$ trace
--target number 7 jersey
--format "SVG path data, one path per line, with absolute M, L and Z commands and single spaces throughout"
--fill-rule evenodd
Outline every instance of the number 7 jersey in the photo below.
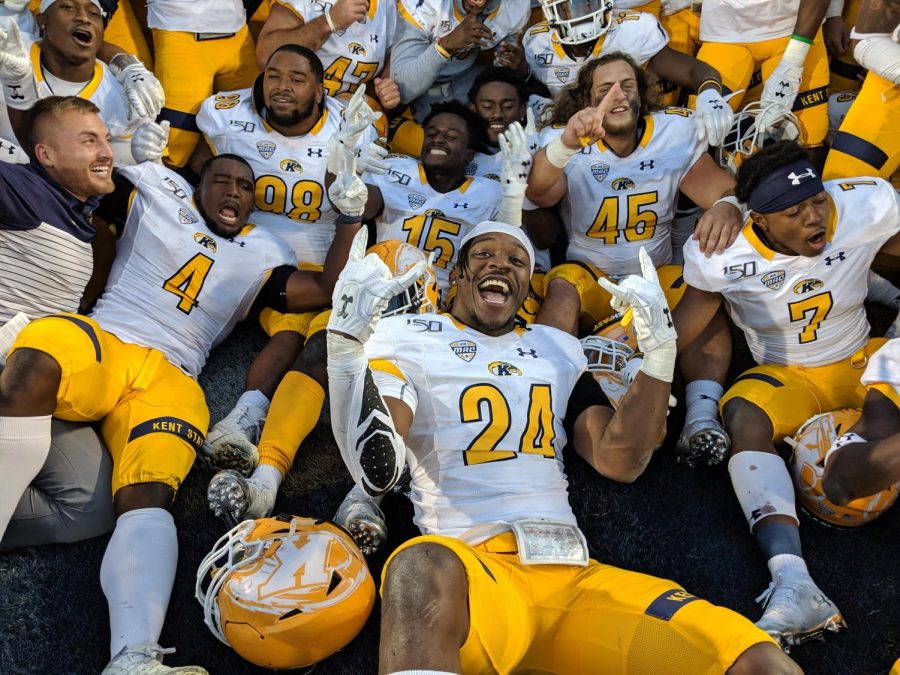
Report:
M 826 233 L 826 246 L 823 252 L 813 257 L 783 255 L 768 248 L 749 219 L 735 243 L 721 254 L 706 258 L 695 240 L 688 240 L 684 249 L 684 279 L 690 286 L 722 295 L 732 320 L 744 333 L 756 363 L 813 367 L 831 364 L 849 357 L 866 344 L 869 328 L 863 303 L 867 294 L 867 276 L 874 257 L 887 240 L 900 231 L 900 198 L 889 183 L 879 178 L 825 181 L 825 189 L 831 204 L 831 216 Z

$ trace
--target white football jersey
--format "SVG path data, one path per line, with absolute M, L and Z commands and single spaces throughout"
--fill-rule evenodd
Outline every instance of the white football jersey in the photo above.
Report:
M 728 43 L 752 43 L 789 36 L 793 33 L 801 0 L 704 0 L 700 17 L 700 41 L 705 42 Z
M 891 387 L 900 397 L 900 338 L 894 338 L 886 343 L 870 358 L 866 369 L 861 379 L 862 385 L 885 384 Z
M 825 188 L 832 201 L 832 218 L 828 226 L 826 247 L 822 253 L 813 257 L 783 255 L 766 247 L 749 220 L 734 244 L 721 254 L 706 258 L 693 238 L 684 247 L 684 279 L 692 287 L 722 295 L 731 318 L 744 333 L 756 363 L 812 367 L 835 363 L 852 355 L 868 341 L 869 326 L 863 304 L 867 294 L 867 275 L 873 259 L 886 240 L 900 231 L 900 198 L 889 183 L 879 178 L 863 178 L 825 181 Z
M 104 63 L 98 59 L 95 64 L 92 78 L 83 88 L 74 95 L 92 102 L 100 109 L 100 116 L 109 130 L 114 145 L 124 146 L 122 153 L 117 152 L 117 157 L 130 155 L 130 141 L 135 129 L 147 120 L 138 118 L 128 121 L 128 108 L 123 87 Z M 35 76 L 37 92 L 40 99 L 55 95 L 64 95 L 69 92 L 54 91 L 48 79 L 54 78 L 46 75 L 40 60 L 40 41 L 31 41 L 32 36 L 23 35 L 23 42 L 30 55 Z M 0 93 L 0 137 L 14 143 L 18 143 L 12 129 L 2 95 Z
M 382 389 L 383 394 L 401 399 L 411 407 L 415 415 L 407 439 L 407 460 L 411 474 L 411 498 L 415 508 L 415 522 L 423 533 L 458 536 L 476 524 L 512 522 L 525 518 L 546 518 L 576 524 L 568 502 L 567 483 L 561 456 L 566 440 L 563 424 L 570 395 L 587 362 L 577 338 L 541 324 L 492 338 L 459 323 L 447 314 L 426 314 L 415 317 L 397 316 L 382 320 L 365 347 L 380 387 L 384 387 L 384 376 L 394 381 Z M 387 361 L 392 365 L 379 370 L 378 361 Z
M 172 31 L 196 33 L 236 33 L 246 24 L 246 12 L 242 0 L 146 0 L 148 27 Z
M 669 37 L 654 15 L 644 12 L 621 11 L 615 14 L 608 31 L 597 40 L 591 53 L 582 58 L 572 57 L 564 50 L 556 32 L 546 21 L 534 25 L 524 34 L 523 43 L 525 58 L 534 76 L 546 85 L 555 97 L 565 86 L 576 83 L 579 71 L 585 63 L 604 54 L 618 51 L 626 53 L 642 66 L 668 44 Z
M 680 108 L 668 108 L 644 117 L 645 129 L 635 150 L 626 157 L 619 157 L 601 141 L 584 149 L 569 160 L 564 171 L 569 188 L 560 203 L 560 214 L 569 238 L 567 258 L 592 264 L 608 274 L 616 276 L 640 273 L 638 251 L 643 245 L 656 266 L 668 264 L 672 259 L 671 228 L 679 187 L 684 177 L 708 148 L 706 142 L 698 140 L 691 110 Z M 542 132 L 541 143 L 544 147 L 563 132 L 563 128 L 547 127 Z
M 505 37 L 523 32 L 530 14 L 530 0 L 499 0 L 495 9 L 483 19 L 484 25 L 492 31 L 493 39 L 479 50 L 469 50 L 455 53 L 448 63 L 441 68 L 439 82 L 445 82 L 453 80 L 455 76 L 468 71 L 479 56 L 479 52 L 494 49 Z M 458 8 L 456 0 L 399 0 L 398 5 L 399 16 L 428 34 L 432 42 L 451 33 L 466 17 Z
M 352 93 L 362 84 L 369 82 L 383 69 L 396 28 L 397 10 L 396 3 L 389 0 L 370 0 L 368 15 L 360 22 L 356 22 L 347 28 L 330 35 L 316 51 L 325 69 L 324 85 L 328 94 L 334 96 L 344 93 Z M 289 9 L 306 23 L 324 15 L 325 11 L 332 7 L 333 2 L 322 0 L 276 0 L 282 5 Z
M 322 117 L 306 135 L 285 137 L 270 127 L 260 115 L 254 101 L 251 89 L 215 94 L 204 101 L 196 118 L 197 124 L 215 154 L 231 153 L 246 158 L 255 173 L 256 187 L 254 222 L 270 230 L 289 244 L 300 262 L 322 265 L 334 237 L 337 214 L 328 199 L 325 183 L 329 138 L 340 128 L 344 104 L 327 96 Z M 368 143 L 378 137 L 373 127 L 363 133 L 361 143 Z
M 265 229 L 248 224 L 240 234 L 230 240 L 215 234 L 206 225 L 194 201 L 191 185 L 177 174 L 153 163 L 147 162 L 118 170 L 134 184 L 136 190 L 106 288 L 91 316 L 103 327 L 125 342 L 159 349 L 175 365 L 196 379 L 204 365 L 210 349 L 226 337 L 238 321 L 246 317 L 258 293 L 274 268 L 297 263 L 286 244 Z
M 483 178 L 467 178 L 458 189 L 443 193 L 434 190 L 427 181 L 424 168 L 417 160 L 407 157 L 392 157 L 390 171 L 385 175 L 364 174 L 364 182 L 379 188 L 385 205 L 377 223 L 377 241 L 396 240 L 406 241 L 426 252 L 437 251 L 434 268 L 439 286 L 445 293 L 449 287 L 449 273 L 457 257 L 461 240 L 478 222 L 497 219 L 501 197 L 500 182 Z

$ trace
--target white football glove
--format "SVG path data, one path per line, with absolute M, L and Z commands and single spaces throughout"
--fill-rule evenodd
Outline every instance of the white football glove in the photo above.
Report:
M 38 98 L 32 63 L 24 44 L 17 24 L 12 20 L 8 26 L 8 32 L 0 31 L 0 81 L 3 85 L 3 92 L 7 107 L 19 110 L 28 110 L 37 102 Z
M 131 54 L 117 54 L 110 60 L 109 67 L 124 89 L 128 120 L 143 118 L 154 120 L 160 114 L 165 102 L 165 93 L 161 84 L 155 76 L 147 69 L 141 61 Z
M 352 242 L 347 262 L 336 283 L 332 299 L 332 312 L 327 327 L 329 331 L 349 336 L 364 344 L 368 340 L 391 299 L 413 284 L 417 278 L 425 273 L 427 263 L 422 260 L 401 275 L 394 277 L 388 267 L 376 253 L 365 255 L 368 231 L 363 227 L 359 231 Z
M 498 140 L 502 157 L 501 178 L 500 177 L 502 198 L 498 221 L 520 227 L 522 223 L 522 208 L 532 163 L 532 156 L 528 149 L 528 145 L 526 135 L 520 123 L 514 122 L 508 126 L 507 130 L 500 135 Z
M 136 164 L 147 161 L 161 163 L 161 159 L 168 142 L 170 124 L 167 120 L 159 124 L 152 121 L 148 121 L 137 129 L 134 133 L 131 140 L 131 152 Z
M 386 159 L 390 152 L 387 148 L 374 141 L 372 141 L 357 150 L 357 168 L 360 173 L 368 172 L 373 174 L 382 175 L 386 174 L 390 168 L 390 164 Z
M 24 8 L 28 6 L 30 0 L 5 0 L 3 3 L 8 10 L 12 12 L 21 12 Z
M 353 95 L 344 111 L 344 117 L 339 128 L 329 140 L 329 158 L 326 170 L 338 176 L 337 166 L 331 161 L 333 157 L 337 159 L 340 154 L 338 150 L 342 147 L 356 156 L 356 148 L 365 129 L 374 123 L 381 116 L 381 112 L 375 113 L 368 105 L 363 87 L 359 87 Z
M 368 190 L 366 186 L 353 171 L 340 173 L 328 188 L 328 197 L 334 208 L 344 215 L 356 217 L 361 217 L 364 211 L 367 202 Z
M 721 145 L 732 126 L 734 115 L 730 106 L 718 91 L 714 88 L 708 88 L 698 94 L 696 104 L 696 113 L 694 118 L 697 125 L 698 138 L 703 141 L 704 137 L 710 146 L 717 147 Z
M 800 87 L 805 59 L 810 47 L 806 42 L 791 38 L 778 64 L 771 75 L 766 79 L 760 98 L 760 103 L 763 110 L 757 121 L 758 127 L 769 127 L 781 120 L 785 112 L 791 111 Z M 765 107 L 774 105 L 779 107 Z
M 617 285 L 602 277 L 597 281 L 612 297 L 610 305 L 618 312 L 625 313 L 630 309 L 633 315 L 634 329 L 639 348 L 645 355 L 640 369 L 650 376 L 671 383 L 674 371 L 677 336 L 664 292 L 661 288 L 655 268 L 644 247 L 641 247 L 639 254 L 642 274 L 628 276 Z

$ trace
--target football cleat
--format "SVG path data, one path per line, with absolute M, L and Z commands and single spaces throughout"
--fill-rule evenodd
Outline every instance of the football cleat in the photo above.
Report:
M 700 419 L 692 422 L 686 423 L 676 447 L 676 459 L 693 467 L 700 465 L 716 466 L 722 463 L 728 455 L 731 447 L 731 439 L 721 423 L 715 419 Z
M 245 520 L 270 516 L 278 493 L 250 478 L 245 478 L 238 472 L 232 469 L 219 471 L 210 481 L 207 492 L 208 506 L 215 516 L 223 518 L 230 528 Z
M 295 516 L 245 521 L 220 538 L 197 570 L 195 593 L 204 610 L 204 621 L 216 637 L 250 662 L 268 669 L 305 668 L 329 656 L 349 643 L 364 626 L 374 605 L 375 585 L 362 554 L 346 531 L 330 522 Z
M 236 407 L 210 430 L 206 437 L 202 451 L 207 461 L 214 467 L 220 469 L 233 469 L 248 477 L 259 463 L 259 453 L 256 445 L 265 417 L 265 411 L 258 407 L 241 405 Z
M 776 573 L 776 580 L 771 582 L 768 588 L 755 600 L 764 606 L 763 616 L 756 622 L 756 626 L 771 636 L 784 648 L 798 645 L 827 631 L 835 632 L 846 627 L 846 623 L 837 607 L 824 594 L 808 576 L 788 578 Z
M 359 548 L 364 555 L 372 555 L 383 548 L 387 540 L 387 529 L 384 515 L 379 506 L 373 499 L 362 495 L 357 491 L 351 490 L 340 505 L 334 517 L 333 521 L 348 531 Z
M 202 667 L 194 666 L 168 667 L 162 664 L 162 656 L 175 652 L 174 648 L 165 649 L 154 643 L 147 643 L 136 646 L 123 648 L 109 663 L 100 675 L 208 675 L 208 671 Z

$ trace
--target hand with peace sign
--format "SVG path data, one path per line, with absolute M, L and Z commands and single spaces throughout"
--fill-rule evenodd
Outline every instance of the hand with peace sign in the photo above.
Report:
M 371 335 L 391 299 L 412 285 L 432 263 L 434 253 L 428 262 L 421 261 L 399 276 L 394 277 L 388 267 L 376 253 L 365 254 L 367 239 L 367 232 L 364 226 L 355 236 L 348 255 L 348 260 L 337 281 L 332 298 L 332 310 L 328 325 L 329 332 L 340 334 L 365 343 Z
M 632 312 L 635 332 L 639 348 L 645 355 L 640 369 L 652 377 L 671 383 L 674 370 L 677 335 L 665 295 L 660 285 L 656 270 L 644 247 L 641 247 L 639 254 L 642 275 L 629 275 L 617 285 L 605 278 L 601 278 L 597 281 L 612 297 L 610 305 L 618 312 Z

